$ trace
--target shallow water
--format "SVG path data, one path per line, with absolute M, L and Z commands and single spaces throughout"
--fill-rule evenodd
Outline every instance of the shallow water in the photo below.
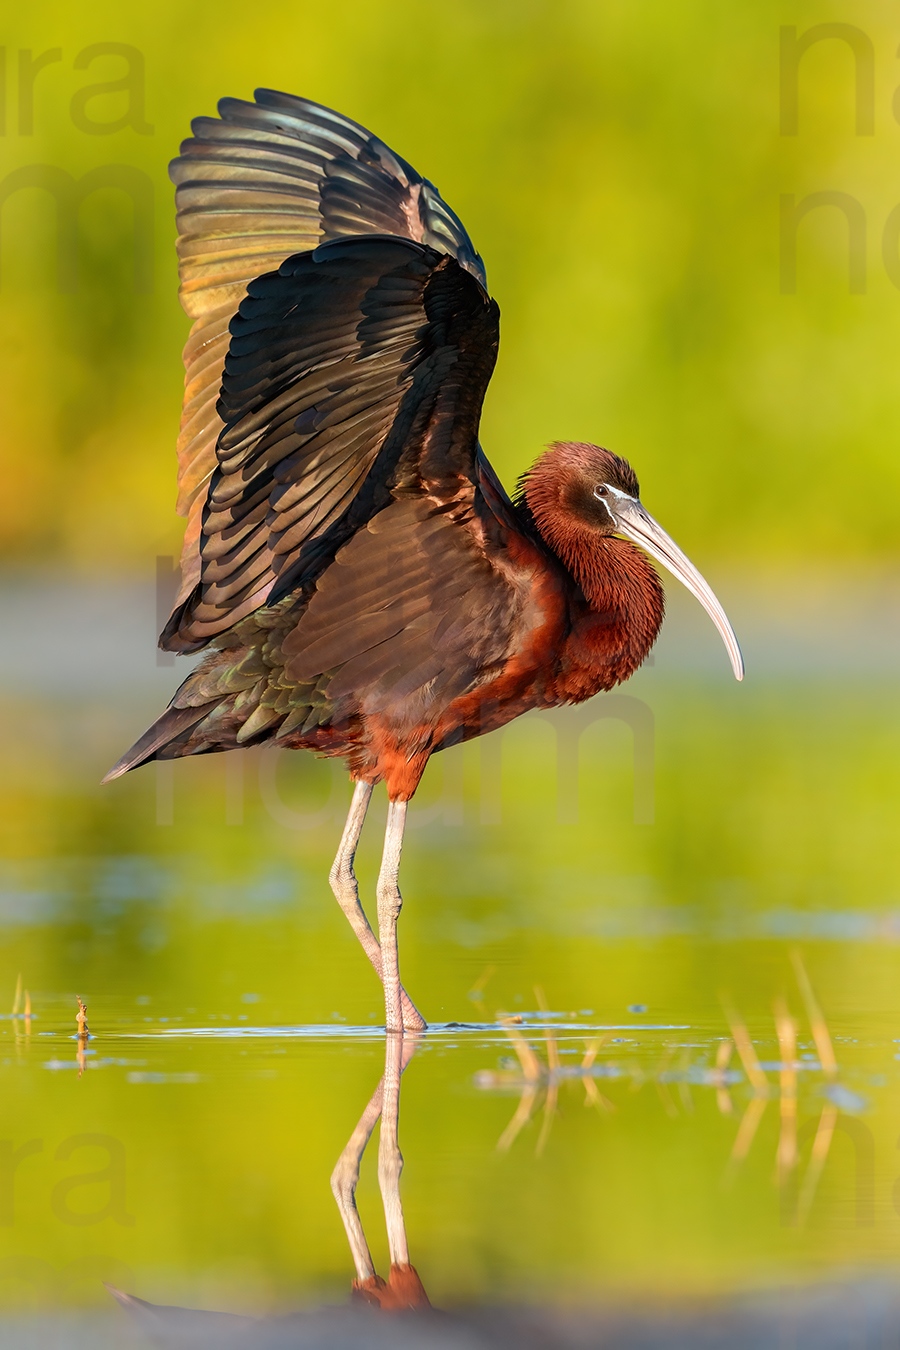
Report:
M 414 808 L 404 858 L 403 979 L 431 1022 L 402 1079 L 399 1137 L 405 1163 L 401 1186 L 410 1256 L 434 1305 L 576 1308 L 720 1294 L 854 1275 L 892 1277 L 900 1250 L 900 916 L 895 815 L 900 733 L 887 666 L 866 679 L 801 658 L 780 665 L 750 618 L 749 681 L 739 689 L 700 628 L 662 644 L 657 661 L 614 698 L 520 725 L 435 760 Z M 3 701 L 3 859 L 0 877 L 0 1002 L 9 1015 L 0 1020 L 0 1300 L 7 1313 L 105 1309 L 104 1281 L 153 1302 L 261 1315 L 346 1299 L 355 1270 L 328 1178 L 385 1068 L 379 989 L 330 895 L 326 878 L 349 794 L 340 766 L 250 752 L 143 771 L 102 790 L 97 779 L 161 705 L 177 674 L 127 650 L 101 678 L 87 645 L 65 660 L 51 652 L 32 684 L 8 662 Z M 388 1255 L 376 1172 L 377 1132 L 363 1161 L 357 1202 L 376 1268 L 387 1275 Z M 384 804 L 364 835 L 359 875 L 371 895 Z M 91 1040 L 75 1039 L 76 994 L 87 1002 Z

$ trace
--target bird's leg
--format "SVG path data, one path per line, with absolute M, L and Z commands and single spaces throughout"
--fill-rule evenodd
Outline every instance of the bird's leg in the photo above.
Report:
M 386 1027 L 387 1034 L 404 1032 L 397 938 L 397 923 L 402 905 L 398 876 L 407 808 L 406 801 L 389 801 L 383 856 L 377 886 L 377 903 L 382 966 L 382 981 L 385 995 Z
M 373 789 L 373 784 L 359 781 L 355 786 L 350 807 L 336 856 L 331 869 L 329 878 L 332 890 L 360 943 L 375 968 L 379 971 L 380 961 L 380 952 L 377 941 L 360 903 L 357 882 L 353 867 L 356 851 Z
M 330 874 L 330 883 L 336 898 L 379 978 L 383 984 L 381 948 L 365 914 L 359 899 L 358 886 L 353 866 L 356 851 L 374 786 L 361 781 L 356 783 L 350 808 L 338 850 Z M 401 985 L 402 1022 L 405 1030 L 424 1030 L 427 1025 Z

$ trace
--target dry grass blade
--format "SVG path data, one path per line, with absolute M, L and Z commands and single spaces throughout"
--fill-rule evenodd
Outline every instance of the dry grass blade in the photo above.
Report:
M 586 1043 L 586 1050 L 581 1065 L 581 1072 L 585 1073 L 592 1068 L 596 1060 L 597 1055 L 608 1037 L 602 1036 Z
M 469 992 L 470 996 L 479 995 L 483 993 L 489 981 L 497 969 L 496 965 L 487 965 L 471 987 Z
M 812 1149 L 810 1161 L 805 1175 L 797 1209 L 797 1223 L 804 1224 L 811 1209 L 820 1177 L 828 1157 L 838 1115 L 838 1109 L 830 1103 L 826 1103 L 821 1113 Z
M 527 1082 L 538 1082 L 546 1075 L 543 1066 L 530 1045 L 521 1033 L 514 1029 L 507 1020 L 502 1019 L 501 1024 L 512 1045 L 518 1059 L 522 1067 L 523 1074 Z
M 797 1026 L 784 999 L 779 997 L 774 1004 L 774 1013 L 781 1060 L 780 1089 L 781 1126 L 777 1154 L 777 1173 L 779 1184 L 783 1183 L 797 1162 Z
M 725 1080 L 725 1076 L 734 1048 L 734 1042 L 728 1037 L 719 1042 L 715 1057 L 716 1095 L 717 1107 L 721 1115 L 731 1115 L 734 1109 L 730 1091 Z
M 580 1066 L 580 1070 L 585 1091 L 585 1106 L 592 1106 L 607 1113 L 613 1112 L 615 1108 L 612 1102 L 603 1094 L 599 1090 L 593 1077 L 588 1076 L 596 1060 L 598 1052 L 607 1039 L 604 1035 L 586 1043 L 585 1054 Z
M 554 1117 L 556 1113 L 558 1100 L 558 1087 L 555 1082 L 551 1082 L 547 1089 L 544 1107 L 543 1119 L 541 1129 L 535 1150 L 535 1157 L 541 1157 L 549 1137 Z
M 498 1151 L 508 1152 L 521 1131 L 530 1119 L 538 1094 L 538 1089 L 536 1085 L 530 1084 L 524 1089 L 514 1115 L 498 1141 L 497 1146 Z
M 546 1027 L 544 1037 L 547 1049 L 548 1065 L 551 1074 L 555 1073 L 560 1068 L 560 1060 L 556 1040 L 551 1027 Z M 545 1014 L 549 1012 L 549 1008 L 543 990 L 541 986 L 535 986 L 534 991 L 538 1008 Z
M 87 1008 L 80 996 L 76 996 L 78 1008 L 76 1016 L 77 1036 L 77 1061 L 79 1078 L 83 1075 L 86 1065 L 85 1048 L 90 1037 L 90 1033 L 87 1021 Z
M 791 959 L 809 1022 L 822 1070 L 829 1079 L 837 1077 L 838 1067 L 831 1038 L 824 1015 L 819 1006 L 799 951 L 795 949 L 791 953 Z
M 739 1019 L 734 1011 L 723 1001 L 733 1041 L 750 1085 L 757 1094 L 766 1094 L 769 1089 L 768 1081 L 761 1067 L 746 1025 Z
M 472 986 L 468 995 L 474 1006 L 482 1015 L 484 1012 L 484 992 L 488 983 L 497 969 L 496 965 L 487 965 Z
M 731 1154 L 731 1161 L 736 1164 L 743 1162 L 750 1150 L 767 1103 L 765 1096 L 756 1095 L 749 1102 L 740 1123 Z
M 600 1092 L 594 1079 L 586 1076 L 583 1080 L 585 1092 L 585 1106 L 593 1106 L 607 1114 L 613 1113 L 616 1109 L 612 1101 Z
M 716 1099 L 717 1107 L 721 1115 L 732 1115 L 734 1108 L 731 1094 L 727 1087 L 719 1086 L 716 1090 Z
M 15 994 L 11 1012 L 11 1015 L 14 1017 L 18 1014 L 21 1000 L 23 983 L 21 973 L 19 973 L 17 979 Z
M 731 1059 L 734 1047 L 734 1041 L 728 1038 L 725 1038 L 719 1042 L 716 1053 L 715 1062 L 716 1071 L 720 1074 L 724 1074 Z

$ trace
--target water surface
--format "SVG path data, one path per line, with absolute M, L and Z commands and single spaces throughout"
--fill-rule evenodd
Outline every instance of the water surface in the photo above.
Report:
M 895 816 L 900 738 L 887 660 L 865 678 L 757 643 L 760 673 L 738 689 L 693 628 L 611 701 L 532 720 L 435 760 L 413 809 L 403 868 L 402 965 L 408 987 L 433 1025 L 404 1072 L 400 1109 L 401 1185 L 410 1257 L 434 1305 L 568 1310 L 649 1304 L 845 1279 L 892 1279 L 900 1249 L 900 917 Z M 104 1281 L 152 1302 L 259 1315 L 346 1301 L 355 1269 L 328 1178 L 385 1068 L 379 989 L 326 886 L 348 793 L 340 766 L 251 752 L 146 770 L 103 790 L 97 779 L 160 706 L 177 673 L 124 652 L 119 669 L 94 678 L 85 653 L 28 683 L 8 663 L 3 701 L 3 856 L 0 885 L 0 1076 L 4 1105 L 0 1160 L 0 1298 L 7 1314 L 99 1312 L 110 1304 Z M 362 1163 L 358 1205 L 376 1269 L 389 1267 L 376 1164 L 378 1129 Z M 359 874 L 370 895 L 377 865 L 383 802 L 364 837 Z M 87 1003 L 91 1040 L 76 1040 L 76 995 Z M 823 1025 L 836 1061 L 823 1057 Z

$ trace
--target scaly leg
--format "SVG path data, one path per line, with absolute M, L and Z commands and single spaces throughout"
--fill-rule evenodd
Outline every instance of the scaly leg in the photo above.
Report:
M 337 854 L 330 872 L 330 883 L 336 898 L 383 985 L 381 948 L 360 903 L 357 882 L 353 867 L 355 855 L 373 789 L 370 783 L 357 782 Z M 416 1031 L 426 1029 L 426 1022 L 401 986 L 400 993 L 403 1029 Z
M 389 802 L 383 857 L 377 885 L 377 901 L 382 970 L 382 982 L 385 996 L 386 1032 L 402 1035 L 404 1027 L 397 938 L 397 923 L 402 906 L 398 877 L 407 808 L 407 802 Z

